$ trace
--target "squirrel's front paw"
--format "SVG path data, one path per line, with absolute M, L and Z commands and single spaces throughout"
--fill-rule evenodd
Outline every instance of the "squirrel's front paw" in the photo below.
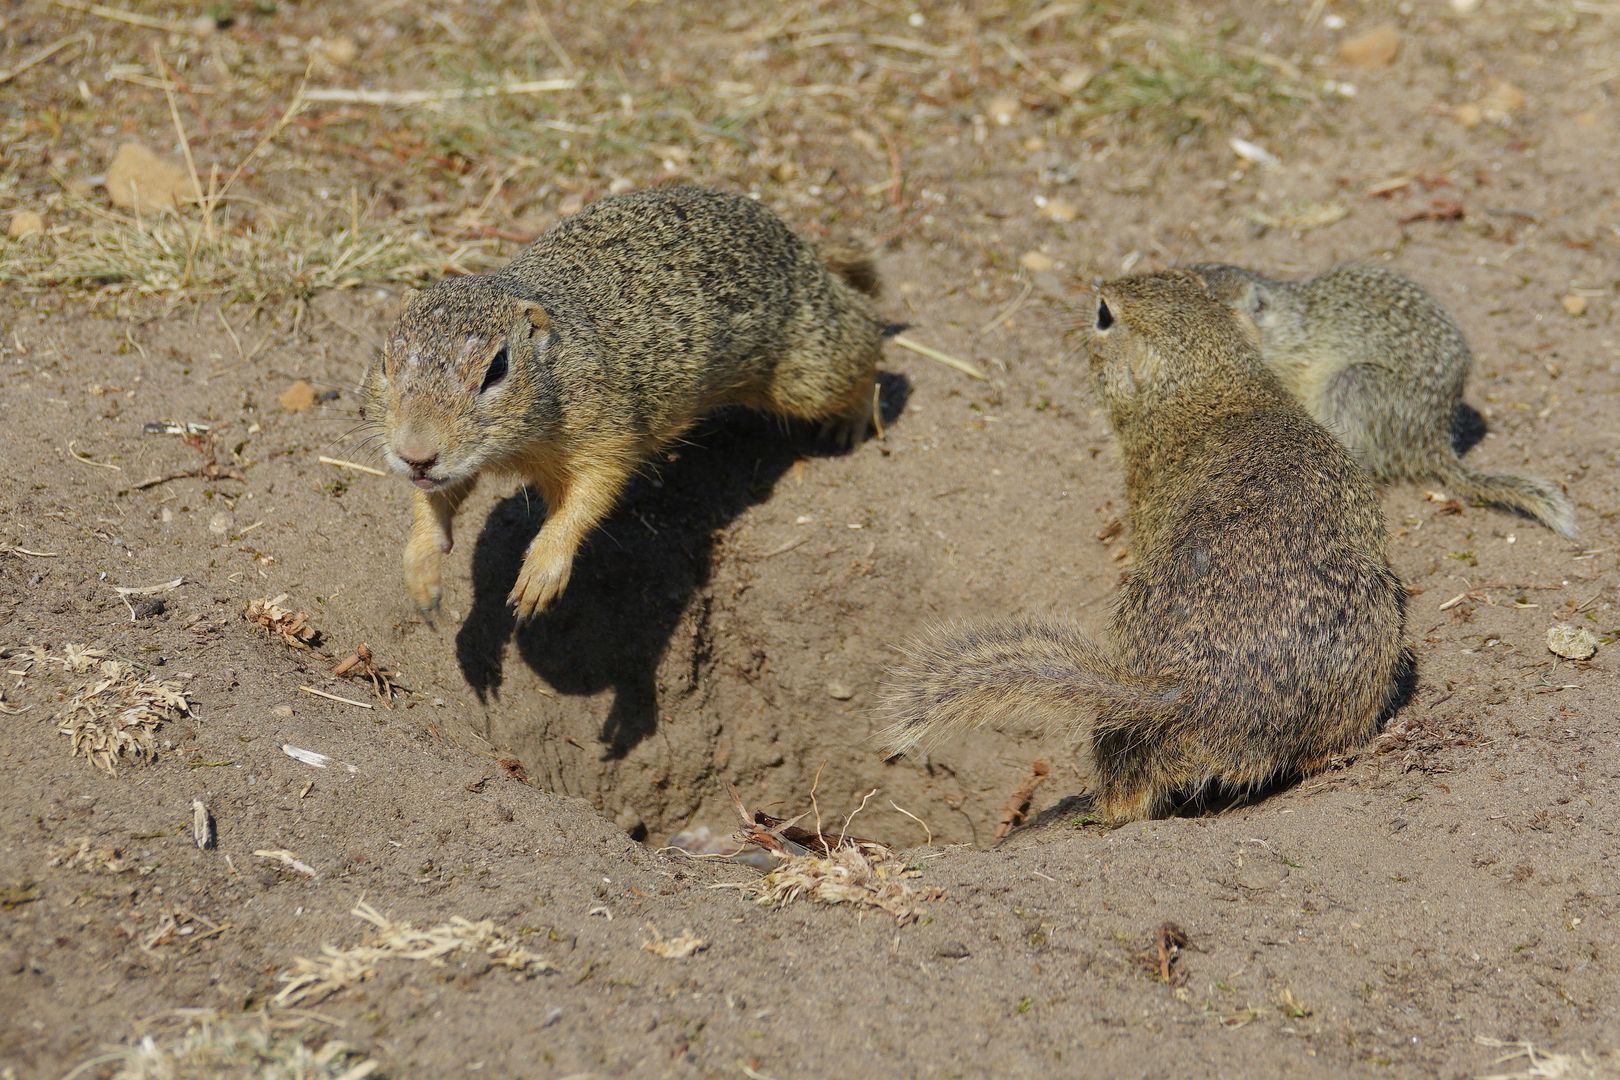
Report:
M 572 554 L 546 554 L 531 552 L 524 560 L 516 583 L 507 600 L 520 624 L 529 621 L 551 604 L 564 590 L 571 574 Z
M 419 610 L 426 615 L 439 609 L 441 595 L 442 546 L 436 540 L 428 539 L 419 542 L 414 536 L 407 544 L 404 554 L 404 574 L 407 591 Z

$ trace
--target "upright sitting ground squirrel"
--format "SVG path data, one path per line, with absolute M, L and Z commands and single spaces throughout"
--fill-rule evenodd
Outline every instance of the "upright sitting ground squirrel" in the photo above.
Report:
M 1569 539 L 1576 535 L 1574 512 L 1566 496 L 1554 486 L 1538 479 L 1476 472 L 1460 459 L 1451 441 L 1452 426 L 1472 363 L 1470 348 L 1455 321 L 1419 285 L 1385 268 L 1361 265 L 1341 266 L 1303 282 L 1281 282 L 1239 267 L 1208 263 L 1194 267 L 1218 294 L 1252 316 L 1260 328 L 1262 355 L 1285 386 L 1317 420 L 1341 438 L 1377 481 L 1434 480 L 1460 497 L 1519 511 Z
M 565 588 L 578 545 L 611 510 L 637 466 L 719 406 L 742 405 L 788 417 L 821 421 L 847 445 L 860 441 L 870 427 L 884 326 L 874 310 L 877 274 L 863 257 L 822 256 L 761 205 L 742 196 L 690 187 L 663 187 L 600 200 L 557 224 L 496 274 L 443 280 L 412 297 L 362 384 L 363 415 L 379 435 L 386 464 L 415 484 L 414 524 L 403 556 L 407 589 L 421 610 L 432 611 L 441 599 L 441 557 L 452 548 L 452 519 L 483 471 L 518 473 L 538 488 L 547 502 L 547 519 L 528 549 L 509 601 L 523 620 L 546 608 Z
M 1387 562 L 1385 527 L 1373 487 L 1348 451 L 1292 399 L 1261 361 L 1254 322 L 1216 298 L 1196 274 L 1183 270 L 1125 278 L 1101 286 L 1089 347 L 1091 371 L 1121 446 L 1136 564 L 1123 586 L 1114 617 L 1112 648 L 1096 646 L 1068 622 L 1029 620 L 947 628 L 913 645 L 884 696 L 891 724 L 879 737 L 892 754 L 957 729 L 995 721 L 1031 721 L 1077 729 L 1089 719 L 1097 810 L 1112 823 L 1164 815 L 1190 796 L 1250 793 L 1278 780 L 1311 774 L 1373 735 L 1413 662 L 1404 644 L 1403 588 Z

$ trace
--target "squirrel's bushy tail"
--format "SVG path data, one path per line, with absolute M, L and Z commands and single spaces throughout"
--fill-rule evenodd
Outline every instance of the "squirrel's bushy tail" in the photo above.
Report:
M 955 731 L 992 723 L 1033 724 L 1072 730 L 1090 722 L 1098 704 L 1117 703 L 1149 714 L 1165 712 L 1175 701 L 1178 686 L 1171 680 L 1141 678 L 1125 671 L 1068 621 L 1026 619 L 950 626 L 935 631 L 907 647 L 905 661 L 891 673 L 880 709 L 889 723 L 877 736 L 887 755 L 897 754 Z
M 1555 486 L 1534 478 L 1476 472 L 1459 459 L 1452 459 L 1441 467 L 1436 478 L 1456 495 L 1461 498 L 1504 507 L 1526 514 L 1561 536 L 1570 539 L 1577 538 L 1577 529 L 1573 507 L 1566 496 Z

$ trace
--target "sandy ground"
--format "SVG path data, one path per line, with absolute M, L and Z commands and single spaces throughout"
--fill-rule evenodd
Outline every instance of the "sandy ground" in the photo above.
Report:
M 389 281 L 284 303 L 11 286 L 1 296 L 0 645 L 10 646 L 0 706 L 0 1076 L 113 1075 L 203 1029 L 266 1042 L 193 1075 L 266 1071 L 302 1045 L 327 1057 L 305 1074 L 563 1076 L 1620 1075 L 1616 781 L 1620 779 L 1615 463 L 1620 455 L 1620 205 L 1615 176 L 1620 10 L 1487 2 L 1467 16 L 1444 4 L 1376 5 L 1233 4 L 1190 25 L 1279 59 L 1304 84 L 1353 83 L 1356 93 L 1186 136 L 1068 137 L 1037 89 L 1002 106 L 991 74 L 942 106 L 920 91 L 903 155 L 905 212 L 889 204 L 889 148 L 811 131 L 795 151 L 807 173 L 842 153 L 855 163 L 824 213 L 802 182 L 760 194 L 810 234 L 851 222 L 881 239 L 888 310 L 919 339 L 984 367 L 987 383 L 893 347 L 885 364 L 886 437 L 839 456 L 757 417 L 719 416 L 646 474 L 586 551 L 560 607 L 516 635 L 501 603 L 545 507 L 511 485 L 489 484 L 468 504 L 438 626 L 417 619 L 398 581 L 409 489 L 397 481 L 320 463 L 321 455 L 376 464 L 350 441 L 357 378 L 401 302 Z M 1478 359 L 1469 397 L 1489 426 L 1471 461 L 1566 483 L 1584 530 L 1572 544 L 1523 521 L 1404 485 L 1386 493 L 1392 560 L 1409 586 L 1420 686 L 1386 734 L 1347 767 L 1229 813 L 1098 830 L 1060 803 L 1085 789 L 1085 764 L 1066 742 L 990 730 L 889 765 L 873 750 L 871 707 L 893 645 L 937 618 L 1066 611 L 1098 631 L 1122 571 L 1118 458 L 1067 331 L 1090 279 L 1208 258 L 1299 276 L 1349 258 L 1388 262 L 1425 283 L 1467 329 Z M 910 926 L 874 910 L 754 903 L 755 868 L 665 849 L 679 829 L 732 830 L 728 783 L 753 807 L 790 817 L 817 805 L 836 824 L 876 789 L 850 830 L 904 849 L 933 898 Z M 58 664 L 70 645 L 97 648 L 183 690 L 191 711 L 156 730 L 156 760 L 99 772 L 58 731 L 67 702 L 96 678 Z M 431 962 L 380 958 L 370 978 L 300 1007 L 274 1003 L 297 959 L 370 940 L 358 902 L 420 927 L 486 918 L 550 970 L 511 972 L 478 949 Z M 615 9 L 591 43 L 651 50 L 653 83 L 677 63 L 678 4 Z M 1020 70 L 1013 53 L 1059 49 L 1028 8 L 984 17 L 986 70 Z M 322 633 L 315 651 L 292 650 L 242 618 L 249 601 L 282 594 Z M 89 125 L 65 160 L 100 159 L 131 134 L 167 147 L 166 113 Z M 331 668 L 363 641 L 409 691 L 390 708 Z M 3 67 L 91 17 L 24 4 Z M 1036 757 L 1053 763 L 1031 824 L 992 844 L 1002 806 Z M 17 77 L 35 111 L 72 100 L 75 72 L 68 51 Z M 1348 65 L 1339 45 L 1387 18 L 1402 36 L 1390 66 Z M 1547 629 L 1568 621 L 1604 642 L 1591 662 L 1562 661 L 1546 650 Z M 220 35 L 328 34 L 347 17 L 293 12 L 272 31 L 245 19 Z M 688 43 L 703 71 L 736 68 L 721 24 Z M 964 33 L 972 13 L 943 7 L 894 34 Z M 6 207 L 23 207 L 44 166 L 14 160 Z M 1154 937 L 1167 922 L 1189 939 L 1164 980 Z M 708 947 L 682 959 L 642 948 L 689 930 Z M 163 420 L 212 425 L 198 446 L 142 427 Z M 218 846 L 193 845 L 193 799 L 213 815 Z M 1280 162 L 1266 167 L 1234 155 L 1230 136 L 1258 142 Z M 278 400 L 300 378 L 325 399 L 293 412 Z M 1085 34 L 1083 6 L 1055 5 L 1065 34 Z M 115 591 L 181 580 L 155 603 Z M 320 769 L 287 756 L 289 744 L 336 759 Z

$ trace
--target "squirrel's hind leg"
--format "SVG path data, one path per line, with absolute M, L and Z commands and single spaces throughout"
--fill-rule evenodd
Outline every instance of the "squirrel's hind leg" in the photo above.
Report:
M 1093 734 L 1093 768 L 1097 810 L 1104 819 L 1115 824 L 1166 816 L 1171 810 L 1174 795 L 1200 786 L 1206 772 L 1191 759 L 1194 751 L 1157 724 L 1126 721 L 1100 722 Z

